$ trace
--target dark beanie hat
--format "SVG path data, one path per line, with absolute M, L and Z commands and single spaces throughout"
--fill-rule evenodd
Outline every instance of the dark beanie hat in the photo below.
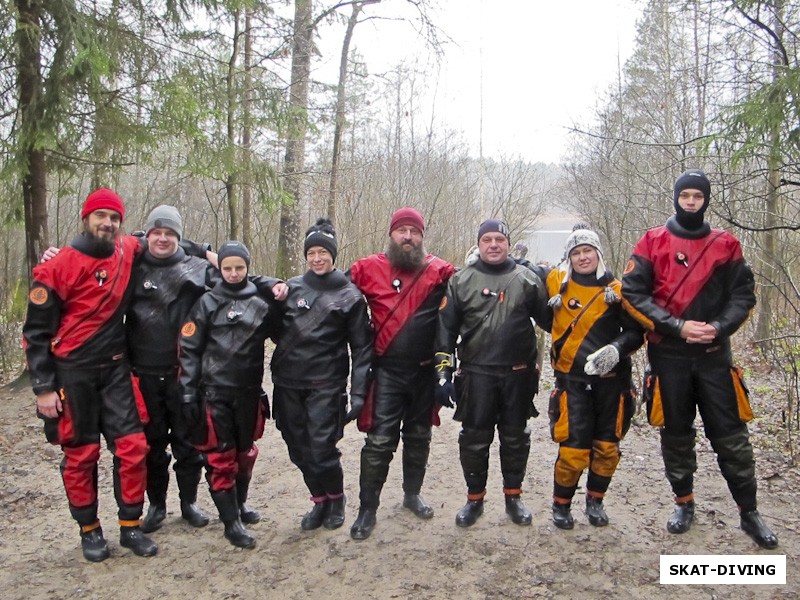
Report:
M 159 205 L 152 210 L 148 216 L 145 228 L 146 236 L 154 229 L 163 228 L 167 228 L 175 232 L 180 240 L 182 237 L 182 219 L 180 213 L 174 206 L 166 205 Z
M 496 232 L 503 234 L 510 243 L 510 232 L 506 223 L 503 220 L 489 219 L 480 224 L 478 232 L 478 241 L 485 233 Z
M 335 228 L 330 220 L 325 218 L 319 218 L 314 225 L 310 226 L 306 231 L 303 249 L 305 256 L 311 247 L 318 246 L 322 247 L 329 251 L 335 263 L 338 251 Z
M 681 174 L 675 181 L 673 197 L 673 202 L 678 222 L 687 229 L 694 230 L 701 228 L 704 221 L 704 214 L 709 204 L 711 193 L 711 187 L 709 179 L 703 171 L 699 169 L 690 169 Z M 687 189 L 696 189 L 703 192 L 705 201 L 700 209 L 694 213 L 690 213 L 682 209 L 678 203 L 678 199 L 681 192 Z
M 235 256 L 243 258 L 249 270 L 251 256 L 248 249 L 242 242 L 230 240 L 223 243 L 218 252 L 218 263 L 221 269 L 223 260 L 228 257 Z
M 106 209 L 115 211 L 119 213 L 121 217 L 121 223 L 124 220 L 125 208 L 123 201 L 117 193 L 112 190 L 105 188 L 101 188 L 90 193 L 85 200 L 81 213 L 81 219 L 84 219 L 95 210 Z
M 424 235 L 425 225 L 424 218 L 420 212 L 411 207 L 404 207 L 395 211 L 392 215 L 390 224 L 389 233 L 401 226 L 412 226 L 418 228 Z

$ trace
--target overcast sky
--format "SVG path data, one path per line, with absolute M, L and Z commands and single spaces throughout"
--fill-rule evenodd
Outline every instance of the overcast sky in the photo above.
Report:
M 438 118 L 464 133 L 474 156 L 478 155 L 481 125 L 481 98 L 483 102 L 483 152 L 485 156 L 521 157 L 531 161 L 558 162 L 567 146 L 567 127 L 590 122 L 599 97 L 616 78 L 619 66 L 629 57 L 633 49 L 636 22 L 641 13 L 641 1 L 627 0 L 438 0 L 439 8 L 434 15 L 437 24 L 453 41 L 447 47 L 436 93 L 435 109 Z M 383 71 L 402 61 L 412 62 L 420 55 L 421 44 L 412 27 L 401 22 L 380 21 L 362 23 L 356 29 L 353 43 L 365 58 L 371 72 Z M 365 14 L 387 16 L 407 5 L 403 0 L 385 0 L 380 4 L 366 7 Z M 322 51 L 335 67 L 339 52 Z

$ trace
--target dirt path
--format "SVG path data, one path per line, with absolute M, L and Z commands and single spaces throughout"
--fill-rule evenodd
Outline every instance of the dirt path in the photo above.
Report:
M 504 513 L 496 446 L 492 450 L 492 464 L 485 516 L 468 531 L 454 526 L 454 516 L 464 499 L 464 486 L 457 455 L 458 424 L 445 415 L 443 426 L 436 430 L 424 495 L 436 508 L 434 520 L 422 522 L 402 508 L 398 459 L 393 463 L 372 537 L 359 543 L 349 539 L 349 529 L 357 509 L 358 458 L 363 436 L 349 426 L 342 445 L 349 502 L 346 526 L 336 531 L 301 532 L 298 520 L 310 506 L 298 472 L 289 462 L 283 442 L 272 424 L 262 443 L 250 500 L 265 518 L 251 529 L 259 541 L 255 551 L 236 550 L 223 539 L 221 523 L 215 519 L 206 529 L 194 530 L 179 518 L 176 495 L 170 498 L 167 525 L 153 535 L 161 548 L 157 557 L 143 560 L 118 546 L 110 474 L 110 455 L 105 451 L 101 471 L 101 516 L 113 556 L 100 565 L 82 560 L 77 530 L 68 513 L 58 471 L 60 449 L 46 445 L 39 422 L 33 415 L 33 395 L 0 392 L 0 565 L 0 588 L 4 599 L 123 598 L 263 599 L 350 598 L 621 598 L 648 599 L 800 598 L 798 511 L 799 476 L 779 446 L 778 424 L 767 419 L 752 425 L 757 452 L 761 510 L 780 538 L 780 547 L 772 553 L 787 555 L 787 586 L 660 586 L 659 554 L 764 554 L 738 527 L 738 516 L 706 441 L 699 445 L 698 514 L 694 528 L 682 537 L 668 534 L 663 526 L 672 504 L 663 473 L 655 430 L 635 423 L 623 445 L 624 456 L 605 503 L 612 523 L 601 529 L 591 527 L 578 509 L 575 529 L 566 533 L 553 527 L 549 517 L 552 465 L 557 447 L 548 438 L 545 417 L 530 421 L 533 439 L 524 496 L 535 517 L 531 527 L 513 526 Z M 770 400 L 770 387 L 761 382 L 762 398 L 753 398 L 757 414 Z M 198 501 L 210 512 L 214 509 L 205 488 Z M 583 504 L 583 489 L 579 489 L 575 507 Z

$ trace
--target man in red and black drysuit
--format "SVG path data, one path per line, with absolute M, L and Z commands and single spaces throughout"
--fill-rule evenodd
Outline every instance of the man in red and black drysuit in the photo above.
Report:
M 359 427 L 368 433 L 361 455 L 360 478 L 360 507 L 358 516 L 351 529 L 351 537 L 358 540 L 368 538 L 375 525 L 381 490 L 387 478 L 389 466 L 402 434 L 403 442 L 403 505 L 421 519 L 431 519 L 433 510 L 420 494 L 429 455 L 435 391 L 433 356 L 433 343 L 438 307 L 444 294 L 446 283 L 455 271 L 452 264 L 425 252 L 423 245 L 425 226 L 424 217 L 414 208 L 404 207 L 394 212 L 391 219 L 387 252 L 367 256 L 353 264 L 350 273 L 351 279 L 368 300 L 375 332 L 374 388 L 359 421 Z M 439 402 L 450 403 L 447 398 Z
M 730 338 L 746 320 L 756 303 L 753 274 L 744 259 L 739 241 L 728 232 L 712 229 L 703 217 L 711 196 L 710 182 L 702 170 L 692 169 L 681 174 L 675 182 L 673 200 L 676 213 L 664 226 L 647 231 L 636 245 L 622 280 L 623 299 L 629 312 L 648 330 L 648 356 L 652 372 L 646 391 L 650 424 L 660 427 L 662 452 L 667 478 L 675 495 L 676 507 L 666 527 L 673 534 L 689 531 L 695 512 L 693 478 L 696 466 L 694 419 L 699 409 L 707 436 L 716 454 L 720 469 L 740 510 L 741 526 L 761 547 L 770 548 L 777 546 L 777 538 L 762 520 L 757 510 L 755 463 L 746 423 L 753 418 L 740 370 L 733 365 Z
M 114 456 L 113 476 L 120 528 L 120 544 L 141 556 L 153 556 L 158 547 L 140 531 L 139 522 L 142 512 L 146 479 L 145 459 L 148 449 L 134 395 L 127 361 L 123 318 L 126 310 L 133 262 L 143 249 L 138 238 L 118 235 L 126 211 L 121 198 L 111 190 L 103 188 L 88 194 L 81 213 L 84 231 L 54 258 L 34 268 L 26 321 L 23 328 L 25 351 L 39 414 L 43 419 L 48 441 L 61 445 L 64 454 L 61 470 L 72 516 L 80 525 L 83 554 L 90 561 L 102 561 L 110 555 L 97 517 L 98 501 L 97 476 L 101 432 Z

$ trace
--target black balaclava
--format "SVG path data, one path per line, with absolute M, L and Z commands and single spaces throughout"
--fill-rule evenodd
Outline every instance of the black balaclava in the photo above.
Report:
M 709 204 L 711 192 L 710 182 L 706 175 L 702 170 L 696 169 L 690 169 L 681 174 L 676 180 L 674 187 L 673 201 L 678 223 L 684 228 L 688 230 L 698 230 L 703 226 L 704 218 L 704 214 Z M 679 205 L 678 200 L 680 192 L 687 189 L 696 189 L 703 192 L 705 200 L 700 210 L 695 213 L 690 213 L 683 210 Z

